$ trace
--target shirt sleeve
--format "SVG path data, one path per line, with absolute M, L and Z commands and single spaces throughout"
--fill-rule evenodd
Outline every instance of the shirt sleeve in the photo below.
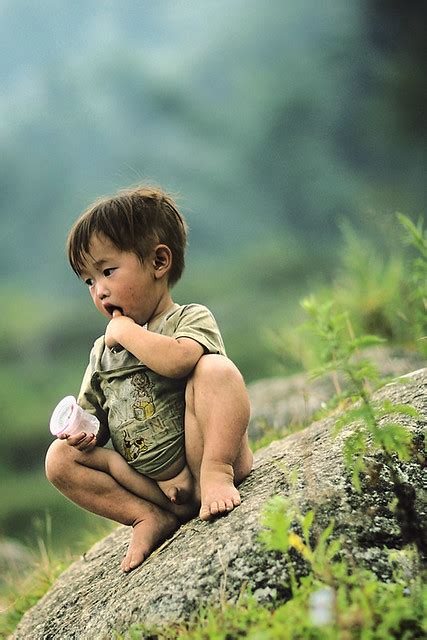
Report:
M 100 422 L 100 424 L 105 436 L 107 437 L 106 429 L 109 437 L 108 424 L 108 417 L 102 406 L 102 401 L 100 391 L 94 383 L 95 362 L 97 361 L 100 344 L 96 341 L 90 355 L 90 360 L 83 377 L 79 393 L 77 399 L 77 404 L 83 409 L 96 416 Z
M 183 307 L 179 320 L 174 333 L 174 338 L 190 338 L 195 340 L 202 345 L 206 353 L 226 355 L 224 344 L 218 326 L 214 317 L 210 311 L 202 305 L 191 304 Z

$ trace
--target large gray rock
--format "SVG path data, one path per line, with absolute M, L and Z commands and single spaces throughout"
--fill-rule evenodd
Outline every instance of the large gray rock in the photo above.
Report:
M 100 640 L 113 637 L 113 631 L 123 631 L 136 622 L 161 625 L 186 619 L 203 604 L 237 598 L 246 584 L 261 602 L 288 598 L 286 561 L 279 553 L 267 553 L 258 541 L 261 511 L 269 497 L 277 494 L 290 495 L 304 509 L 312 506 L 316 511 L 316 528 L 323 528 L 333 515 L 335 519 L 335 534 L 342 537 L 344 551 L 385 578 L 390 576 L 389 550 L 400 549 L 405 542 L 395 513 L 389 508 L 393 496 L 389 473 L 379 466 L 375 478 L 365 478 L 361 494 L 355 493 L 342 462 L 342 444 L 351 427 L 334 439 L 329 434 L 337 416 L 331 416 L 268 446 L 257 453 L 253 472 L 241 486 L 242 505 L 224 518 L 208 523 L 195 519 L 186 524 L 139 568 L 127 576 L 120 572 L 119 564 L 128 544 L 130 532 L 127 527 L 119 527 L 63 573 L 42 600 L 25 615 L 12 637 L 18 640 L 81 639 Z M 423 436 L 427 415 L 427 368 L 411 374 L 408 384 L 392 383 L 378 392 L 377 397 L 415 406 L 421 414 L 417 419 L 401 416 L 397 419 L 414 433 L 417 445 L 409 462 L 397 465 L 404 476 L 409 498 L 409 525 L 419 529 L 426 516 L 426 499 L 423 472 L 424 451 Z M 289 557 L 299 575 L 305 567 L 295 554 Z M 298 475 L 297 485 L 291 485 L 290 476 L 294 470 Z M 377 454 L 371 458 L 378 463 L 381 459 Z
M 291 376 L 263 379 L 250 384 L 248 388 L 252 407 L 249 429 L 250 435 L 253 440 L 263 437 L 267 429 L 286 436 L 295 428 L 299 429 L 311 423 L 314 416 L 336 392 L 331 375 L 312 380 L 307 373 L 299 373 Z M 404 375 L 422 367 L 426 364 L 418 353 L 385 346 L 376 346 L 363 351 L 363 357 L 367 357 L 376 366 L 381 379 L 392 378 Z

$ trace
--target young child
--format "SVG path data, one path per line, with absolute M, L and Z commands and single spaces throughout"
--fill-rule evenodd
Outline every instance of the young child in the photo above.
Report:
M 108 320 L 105 334 L 95 342 L 78 399 L 80 406 L 99 418 L 100 428 L 97 434 L 62 435 L 50 446 L 46 460 L 47 478 L 68 498 L 90 511 L 133 527 L 133 535 L 121 567 L 125 573 L 140 565 L 156 546 L 199 510 L 200 519 L 207 520 L 230 511 L 241 503 L 237 486 L 251 471 L 252 457 L 247 438 L 249 403 L 243 379 L 234 364 L 226 357 L 223 342 L 215 320 L 206 307 L 194 304 L 181 306 L 173 302 L 169 291 L 182 275 L 186 242 L 186 225 L 173 200 L 158 188 L 137 188 L 121 191 L 115 196 L 96 202 L 75 223 L 68 237 L 68 255 L 72 268 L 86 284 L 95 306 Z M 110 438 L 114 449 L 103 448 Z

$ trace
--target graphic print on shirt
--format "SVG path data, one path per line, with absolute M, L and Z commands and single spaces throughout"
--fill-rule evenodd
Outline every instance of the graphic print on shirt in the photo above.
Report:
M 152 392 L 153 384 L 145 372 L 136 372 L 130 378 L 130 382 L 132 387 L 131 396 L 133 400 L 131 405 L 134 416 L 137 420 L 144 420 L 153 416 L 155 412 L 155 407 Z M 139 434 L 133 435 L 130 429 L 121 429 L 122 447 L 124 456 L 128 462 L 134 462 L 139 456 L 139 455 L 148 449 L 145 439 Z
M 148 448 L 143 437 L 138 437 L 131 440 L 127 429 L 123 429 L 122 433 L 123 445 L 123 450 L 125 459 L 129 462 L 136 460 L 140 454 Z
M 155 412 L 154 402 L 152 393 L 153 385 L 146 373 L 142 372 L 137 372 L 131 376 L 131 383 L 134 388 L 131 394 L 134 399 L 132 406 L 135 418 L 140 419 L 146 419 L 152 417 Z
M 183 447 L 185 381 L 167 379 L 145 370 L 142 366 L 131 370 L 123 369 L 113 376 L 106 376 L 102 381 L 102 389 L 105 399 L 105 406 L 108 412 L 108 421 L 112 443 L 115 450 L 119 452 L 128 463 L 144 473 L 152 472 L 157 464 L 166 464 L 168 457 L 174 455 L 175 450 Z

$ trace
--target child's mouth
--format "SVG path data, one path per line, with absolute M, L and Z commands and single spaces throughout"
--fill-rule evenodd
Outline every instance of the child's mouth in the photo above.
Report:
M 114 311 L 117 310 L 119 311 L 121 315 L 125 315 L 122 308 L 114 305 L 109 304 L 105 304 L 104 307 L 108 314 L 112 316 Z

